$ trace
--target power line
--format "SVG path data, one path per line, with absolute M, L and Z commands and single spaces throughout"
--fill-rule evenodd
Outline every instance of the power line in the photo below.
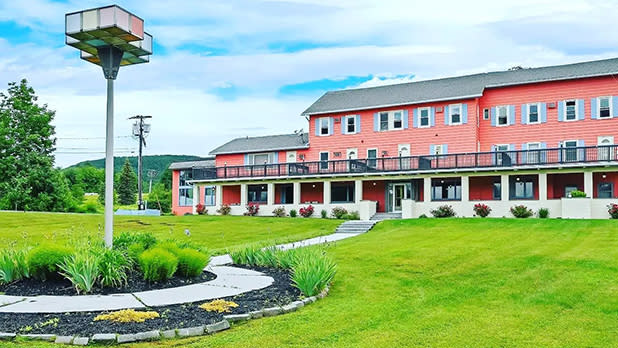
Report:
M 103 140 L 106 138 L 104 137 L 58 137 L 55 139 L 60 140 Z M 129 135 L 126 135 L 122 136 L 116 136 L 113 138 L 133 138 L 133 136 Z

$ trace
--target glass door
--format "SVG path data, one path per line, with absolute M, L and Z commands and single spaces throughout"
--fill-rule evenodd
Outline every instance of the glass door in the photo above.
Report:
M 405 185 L 406 184 L 393 184 L 393 190 L 392 197 L 393 201 L 392 208 L 393 212 L 401 212 L 402 208 L 402 200 L 407 199 L 407 191 Z

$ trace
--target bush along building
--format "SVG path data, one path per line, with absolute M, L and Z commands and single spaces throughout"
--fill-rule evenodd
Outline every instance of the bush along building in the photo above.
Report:
M 224 205 L 230 205 L 232 215 L 242 215 L 250 203 L 260 204 L 258 215 L 272 215 L 273 210 L 282 206 L 288 211 L 312 205 L 317 213 L 339 207 L 359 212 L 362 219 L 369 219 L 378 212 L 410 219 L 427 214 L 441 206 L 450 204 L 458 216 L 473 216 L 473 205 L 483 203 L 492 209 L 490 216 L 512 216 L 509 208 L 522 204 L 535 211 L 546 207 L 551 217 L 574 218 L 609 218 L 607 205 L 618 201 L 618 149 L 614 143 L 618 128 L 618 58 L 565 65 L 494 72 L 377 87 L 327 92 L 301 114 L 309 119 L 309 133 L 235 139 L 211 151 L 213 159 L 203 162 L 174 163 L 173 209 L 176 214 L 194 213 L 197 204 L 204 204 L 211 214 Z M 587 198 L 572 198 L 574 190 L 585 192 Z

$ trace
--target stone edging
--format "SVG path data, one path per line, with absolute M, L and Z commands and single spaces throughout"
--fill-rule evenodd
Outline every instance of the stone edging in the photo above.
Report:
M 129 334 L 101 333 L 95 334 L 90 337 L 72 336 L 59 336 L 51 334 L 26 334 L 6 333 L 0 332 L 0 341 L 12 340 L 19 337 L 31 340 L 36 340 L 79 346 L 85 346 L 90 343 L 117 344 L 144 341 L 150 341 L 180 337 L 180 338 L 210 334 L 229 329 L 230 327 L 230 322 L 238 322 L 265 317 L 269 317 L 296 311 L 296 310 L 323 298 L 328 294 L 329 289 L 327 286 L 320 294 L 290 303 L 280 307 L 271 307 L 243 314 L 237 314 L 225 315 L 223 320 L 213 324 L 187 328 L 166 330 L 154 330 Z

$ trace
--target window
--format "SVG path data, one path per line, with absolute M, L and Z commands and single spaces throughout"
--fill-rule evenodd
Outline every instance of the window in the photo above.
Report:
M 539 161 L 541 145 L 540 143 L 528 143 L 527 146 L 527 151 L 528 149 L 527 156 L 527 163 L 533 164 L 535 163 L 539 163 Z
M 564 197 L 571 198 L 571 192 L 578 190 L 578 186 L 574 185 L 566 185 L 564 188 Z
M 354 182 L 346 182 L 342 183 L 331 183 L 331 203 L 345 203 L 354 202 L 354 196 L 355 186 Z
M 393 115 L 393 129 L 402 129 L 403 127 L 402 111 L 395 111 Z
M 399 130 L 404 128 L 403 117 L 403 113 L 402 109 L 397 111 L 383 112 L 379 113 L 379 131 Z
M 610 97 L 599 97 L 598 100 L 598 105 L 599 109 L 598 112 L 599 118 L 608 118 L 612 117 L 612 109 L 610 101 Z
M 430 108 L 420 108 L 419 111 L 419 127 L 423 128 L 424 127 L 429 127 L 430 125 Z
M 577 112 L 576 101 L 574 100 L 567 100 L 569 101 L 565 101 L 565 120 L 568 121 L 572 121 L 577 119 Z
M 454 104 L 449 106 L 449 110 L 450 124 L 453 125 L 461 124 L 462 123 L 461 112 L 461 108 L 462 108 L 461 104 Z
M 501 182 L 494 182 L 493 185 L 493 200 L 501 200 Z
M 434 150 L 433 155 L 441 155 L 445 154 L 444 147 L 443 145 L 434 145 Z
M 614 198 L 613 187 L 613 183 L 605 182 L 603 182 L 598 184 L 598 198 Z
M 382 112 L 384 113 L 380 113 L 380 131 L 385 131 L 389 129 L 389 116 L 388 112 Z
M 614 142 L 613 136 L 598 136 L 598 145 L 597 156 L 598 160 L 612 160 L 614 157 L 614 147 L 612 146 Z
M 500 166 L 502 165 L 506 166 L 510 166 L 511 164 L 511 160 L 509 154 L 507 153 L 510 149 L 510 145 L 506 144 L 500 144 L 495 146 L 496 156 L 496 160 L 495 158 L 496 165 Z
M 436 201 L 451 200 L 461 200 L 461 178 L 452 178 L 450 179 L 432 179 L 432 200 Z
M 367 152 L 367 165 L 370 167 L 375 168 L 377 165 L 377 149 L 368 149 Z
M 506 106 L 500 106 L 496 108 L 497 124 L 499 126 L 504 126 L 508 125 L 508 121 L 509 117 L 508 112 L 508 107 Z
M 563 149 L 564 147 L 562 158 L 565 161 L 577 161 L 578 156 L 577 155 L 577 146 L 578 144 L 576 140 L 571 140 L 569 141 L 564 141 L 563 144 Z
M 260 154 L 249 154 L 248 159 L 249 165 L 259 165 L 268 164 L 273 162 L 273 155 L 268 153 L 262 153 Z
M 193 204 L 193 188 L 191 187 L 189 188 L 180 188 L 179 191 L 179 206 L 192 206 Z
M 345 126 L 345 134 L 353 134 L 357 132 L 356 129 L 357 129 L 356 124 L 356 116 L 354 115 L 350 116 L 348 116 L 344 117 L 345 123 L 344 128 Z
M 490 112 L 488 108 L 485 108 L 483 111 L 483 119 L 485 120 L 489 120 L 489 118 Z
M 213 187 L 206 187 L 205 190 L 204 205 L 209 206 L 214 206 L 215 204 L 215 188 Z
M 329 169 L 328 168 L 328 164 L 329 154 L 328 152 L 320 152 L 320 169 L 325 170 Z
M 179 173 L 179 186 L 181 187 L 186 186 L 190 186 L 190 184 L 186 182 L 189 180 L 192 180 L 192 170 L 181 170 Z
M 319 134 L 322 135 L 329 135 L 331 134 L 330 125 L 330 118 L 326 117 L 321 117 L 323 118 L 319 118 Z
M 540 123 L 539 110 L 540 110 L 539 105 L 540 104 L 528 104 L 528 118 L 527 123 L 530 124 Z
M 534 188 L 535 184 L 534 177 L 530 176 L 512 176 L 509 178 L 510 182 L 510 199 L 534 199 Z
M 266 203 L 267 201 L 267 189 L 266 185 L 249 185 L 247 186 L 248 198 L 248 202 L 257 203 Z

